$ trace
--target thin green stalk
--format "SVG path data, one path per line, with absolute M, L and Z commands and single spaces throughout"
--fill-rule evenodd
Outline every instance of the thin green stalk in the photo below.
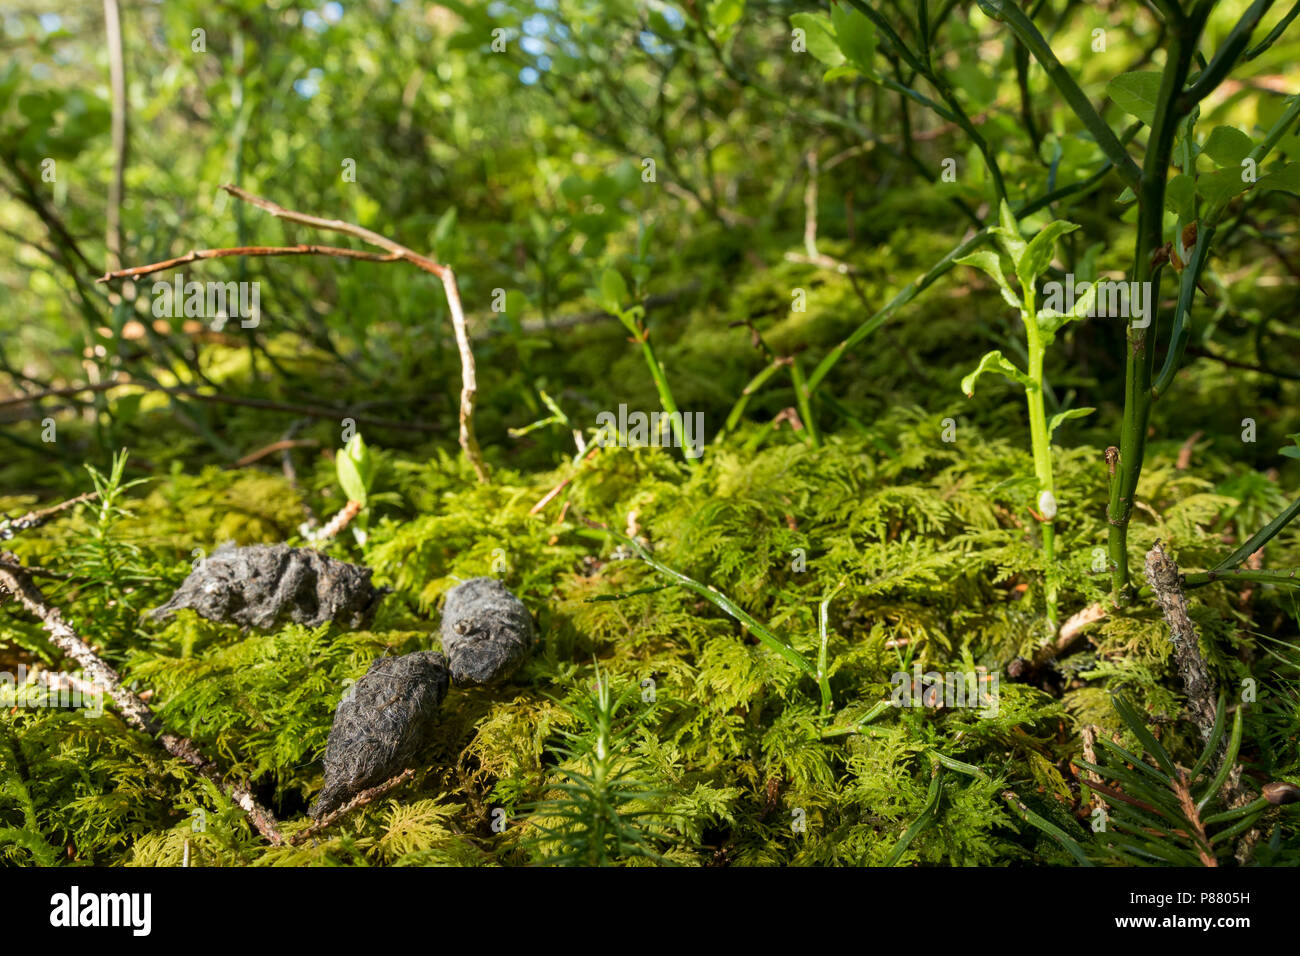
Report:
M 1163 396 L 1172 385 L 1182 361 L 1190 336 L 1189 316 L 1199 280 L 1208 260 L 1218 226 L 1207 218 L 1198 228 L 1198 238 L 1193 250 L 1191 260 L 1183 270 L 1173 324 L 1165 359 L 1160 372 L 1151 385 L 1152 400 Z
M 1125 402 L 1118 464 L 1110 483 L 1108 552 L 1111 565 L 1113 600 L 1123 604 L 1132 599 L 1127 548 L 1127 531 L 1144 456 L 1152 398 L 1151 385 L 1155 355 L 1147 338 L 1154 335 L 1160 298 L 1160 270 L 1153 265 L 1154 254 L 1162 246 L 1165 188 L 1175 132 L 1181 117 L 1176 100 L 1183 87 L 1204 22 L 1204 17 L 1195 15 L 1173 30 L 1145 157 L 1139 191 L 1139 215 L 1132 276 L 1134 282 L 1149 283 L 1147 327 L 1139 328 L 1130 320 L 1127 330 Z
M 824 720 L 829 716 L 831 697 L 829 689 L 828 656 L 829 630 L 829 606 L 832 599 L 847 584 L 843 578 L 821 603 L 819 609 L 819 635 L 820 641 L 817 665 L 817 681 L 821 690 L 822 702 L 821 714 Z
M 705 585 L 664 564 L 654 557 L 641 543 L 606 526 L 599 527 L 634 552 L 640 559 L 656 570 L 703 597 L 734 618 L 751 631 L 759 640 L 801 671 L 819 681 L 824 706 L 829 698 L 829 685 L 819 678 L 816 666 L 791 646 L 779 638 L 718 589 L 710 585 Z
M 662 407 L 668 416 L 672 430 L 685 459 L 690 467 L 697 468 L 700 464 L 700 458 L 688 454 L 690 447 L 686 438 L 683 418 L 679 412 L 668 383 L 662 365 L 657 358 L 649 340 L 648 332 L 643 326 L 639 339 L 645 359 L 655 383 Z
M 774 359 L 754 376 L 744 388 L 728 415 L 723 427 L 717 436 L 719 440 L 727 433 L 735 429 L 743 415 L 749 401 L 756 392 L 779 370 L 786 360 L 779 357 Z
M 1300 0 L 1297 1 L 1283 18 L 1279 21 L 1259 44 L 1245 53 L 1242 58 L 1242 62 L 1248 62 L 1254 59 L 1267 50 L 1278 39 L 1300 12 Z
M 912 300 L 917 294 L 930 286 L 953 267 L 954 260 L 965 255 L 985 242 L 990 234 L 986 228 L 964 240 L 951 250 L 926 273 L 907 285 L 884 306 L 862 324 L 846 339 L 833 348 L 819 363 L 808 377 L 807 387 L 810 394 L 815 391 L 832 368 L 846 352 L 866 338 L 903 306 Z
M 1189 88 L 1182 93 L 1178 100 L 1178 112 L 1185 114 L 1217 87 L 1226 77 L 1242 56 L 1253 31 L 1275 0 L 1256 0 L 1241 18 L 1209 63 Z
M 1274 537 L 1289 523 L 1300 514 L 1300 497 L 1290 505 L 1245 543 L 1213 568 L 1214 572 L 1220 572 L 1237 566 L 1261 548 Z
M 1282 569 L 1246 569 L 1214 570 L 1184 574 L 1183 579 L 1184 586 L 1189 588 L 1202 586 L 1224 580 L 1240 580 L 1258 583 L 1300 585 L 1300 569 L 1280 568 Z
M 1008 25 L 1038 62 L 1076 115 L 1092 134 L 1095 140 L 1127 183 L 1136 190 L 1141 183 L 1141 173 L 1114 133 L 1097 112 L 1089 99 L 1055 55 L 1050 45 L 1027 16 L 1010 0 L 978 0 L 980 8 L 989 16 Z
M 790 364 L 792 382 L 795 393 L 796 405 L 811 443 L 814 448 L 820 447 L 821 443 L 816 423 L 811 409 L 810 395 L 798 357 L 792 357 Z
M 1090 867 L 1094 865 L 1077 841 L 1072 838 L 1061 829 L 1034 812 L 1022 803 L 1014 791 L 1006 790 L 1002 795 L 1005 803 L 1019 818 L 1057 841 L 1080 865 Z
M 1228 745 L 1215 776 L 1209 784 L 1201 797 L 1196 804 L 1196 812 L 1201 812 L 1208 803 L 1217 796 L 1227 780 L 1235 764 L 1242 740 L 1243 726 L 1243 708 L 1239 707 L 1234 714 L 1233 724 Z
M 891 700 L 887 699 L 878 702 L 864 715 L 848 726 L 832 727 L 822 731 L 821 739 L 829 739 L 834 737 L 859 733 L 863 727 L 871 723 L 877 718 L 888 711 L 896 708 Z
M 1031 438 L 1031 445 L 1040 500 L 1044 493 L 1055 498 L 1054 480 L 1050 441 L 1045 406 L 1044 361 L 1046 348 L 1034 317 L 1036 313 L 1035 291 L 1032 287 L 1024 290 L 1026 311 L 1025 325 L 1028 345 L 1027 374 L 1033 384 L 1025 389 Z M 1041 522 L 1043 549 L 1045 560 L 1045 599 L 1048 622 L 1053 633 L 1057 626 L 1057 577 L 1055 565 L 1054 514 L 1049 514 Z
M 1240 818 L 1254 815 L 1268 809 L 1271 805 L 1265 797 L 1260 797 L 1255 800 L 1239 807 L 1206 817 L 1201 820 L 1203 826 L 1215 825 Z M 1220 838 L 1217 834 L 1210 842 L 1215 842 Z
M 911 842 L 931 820 L 937 810 L 942 791 L 942 766 L 935 760 L 932 764 L 932 774 L 926 803 L 920 814 L 904 833 L 891 852 L 884 865 L 890 867 L 896 866 Z

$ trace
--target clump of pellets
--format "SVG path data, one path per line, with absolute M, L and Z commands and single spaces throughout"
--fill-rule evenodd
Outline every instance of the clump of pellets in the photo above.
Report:
M 436 712 L 448 691 L 449 679 L 459 684 L 489 684 L 510 675 L 519 665 L 534 642 L 533 622 L 525 606 L 495 578 L 475 578 L 458 585 L 448 593 L 442 617 L 443 654 L 427 651 L 376 660 L 336 711 L 325 754 L 325 784 L 311 811 L 318 820 L 364 790 L 374 787 L 410 767 L 431 739 L 436 722 Z
M 449 662 L 452 680 L 458 684 L 490 684 L 509 676 L 523 660 L 534 641 L 533 621 L 525 605 L 495 578 L 481 577 L 468 580 L 452 589 L 447 595 L 442 615 L 441 629 L 442 645 Z

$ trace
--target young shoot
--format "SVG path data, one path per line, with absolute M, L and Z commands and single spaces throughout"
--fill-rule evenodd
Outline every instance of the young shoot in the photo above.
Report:
M 1096 296 L 1096 284 L 1092 284 L 1066 311 L 1038 307 L 1036 282 L 1049 268 L 1057 239 L 1080 227 L 1060 219 L 1049 223 L 1028 243 L 1022 238 L 1015 218 L 1005 202 L 1001 204 L 999 225 L 991 230 L 1012 266 L 1020 288 L 1018 293 L 1005 275 L 998 252 L 983 248 L 955 261 L 982 270 L 993 279 L 1007 304 L 1019 312 L 1025 328 L 1027 344 L 1027 369 L 1021 370 L 997 349 L 986 353 L 974 371 L 961 380 L 962 391 L 972 397 L 976 380 L 985 373 L 997 373 L 1021 385 L 1026 395 L 1036 482 L 1034 517 L 1040 522 L 1045 560 L 1045 593 L 1047 620 L 1053 633 L 1058 623 L 1057 604 L 1058 575 L 1056 569 L 1054 523 L 1058 513 L 1051 454 L 1051 435 L 1067 419 L 1083 417 L 1092 412 L 1093 408 L 1077 408 L 1059 412 L 1048 421 L 1045 408 L 1044 357 L 1059 330 L 1067 323 L 1088 315 Z
M 321 541 L 333 538 L 357 518 L 352 531 L 358 543 L 364 545 L 367 536 L 366 527 L 368 517 L 365 510 L 370 501 L 370 492 L 373 482 L 376 464 L 360 433 L 356 432 L 335 459 L 337 479 L 347 499 L 345 506 L 311 538 Z

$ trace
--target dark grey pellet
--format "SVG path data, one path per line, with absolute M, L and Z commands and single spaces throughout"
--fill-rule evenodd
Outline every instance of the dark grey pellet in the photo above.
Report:
M 311 810 L 312 817 L 321 818 L 364 790 L 384 782 L 409 767 L 430 742 L 436 723 L 437 710 L 447 692 L 449 680 L 445 657 L 437 652 L 423 651 L 400 656 L 376 659 L 336 709 L 324 759 L 325 775 L 324 786 Z
M 452 680 L 457 683 L 486 684 L 505 678 L 517 668 L 534 642 L 533 622 L 525 605 L 496 579 L 481 577 L 468 580 L 448 592 L 442 615 L 441 630 L 443 650 L 448 657 Z
M 170 600 L 150 613 L 153 619 L 163 619 L 183 608 L 190 608 L 209 620 L 270 629 L 289 621 L 315 627 L 332 620 L 355 629 L 367 623 L 385 592 L 371 585 L 371 569 L 337 561 L 311 549 L 292 548 L 284 544 L 237 547 L 228 543 L 217 549 L 188 576 Z

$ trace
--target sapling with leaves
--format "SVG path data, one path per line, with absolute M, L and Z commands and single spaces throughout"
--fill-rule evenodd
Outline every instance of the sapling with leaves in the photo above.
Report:
M 1027 243 L 1021 236 L 1019 225 L 1004 201 L 1000 208 L 1000 224 L 992 230 L 1004 255 L 1010 260 L 1019 288 L 1013 288 L 1005 273 L 998 252 L 988 249 L 977 250 L 955 261 L 982 270 L 993 279 L 1007 304 L 1018 311 L 1025 327 L 1028 366 L 1022 371 L 997 349 L 984 354 L 976 369 L 962 380 L 961 387 L 968 397 L 973 395 L 976 380 L 985 373 L 997 373 L 1023 386 L 1027 401 L 1031 443 L 1036 482 L 1036 510 L 1032 511 L 1041 526 L 1045 564 L 1045 591 L 1047 620 L 1054 632 L 1058 620 L 1054 521 L 1058 512 L 1051 452 L 1051 435 L 1063 421 L 1088 415 L 1093 408 L 1075 408 L 1056 413 L 1049 421 L 1046 415 L 1044 364 L 1045 354 L 1063 325 L 1087 315 L 1096 297 L 1095 283 L 1065 312 L 1038 305 L 1037 281 L 1049 268 L 1057 239 L 1080 227 L 1058 219 L 1049 223 Z
M 1255 828 L 1264 813 L 1285 799 L 1277 786 L 1254 799 L 1233 800 L 1243 729 L 1243 709 L 1237 708 L 1225 742 L 1227 705 L 1221 696 L 1211 734 L 1192 768 L 1183 768 L 1165 746 L 1150 732 L 1140 714 L 1120 695 L 1113 701 L 1122 721 L 1141 744 L 1149 760 L 1108 739 L 1097 738 L 1102 750 L 1096 763 L 1076 759 L 1075 764 L 1091 774 L 1082 782 L 1107 803 L 1095 826 L 1105 860 L 1130 865 L 1218 866 L 1222 858 L 1231 856 L 1236 842 Z
M 335 459 L 337 476 L 339 484 L 347 498 L 346 504 L 328 523 L 312 536 L 313 541 L 322 541 L 332 539 L 351 523 L 356 522 L 353 529 L 359 543 L 364 543 L 366 538 L 367 515 L 365 511 L 369 500 L 376 464 L 360 433 L 356 432 Z
M 573 729 L 559 731 L 565 741 L 549 748 L 557 759 L 559 778 L 547 788 L 555 795 L 524 806 L 530 825 L 525 840 L 543 864 L 597 866 L 637 858 L 666 863 L 655 846 L 666 840 L 661 818 L 665 815 L 654 806 L 665 796 L 637 778 L 630 752 L 638 726 L 650 715 L 648 710 L 625 716 L 630 704 L 638 698 L 635 684 L 615 696 L 609 677 L 597 668 L 591 689 L 575 702 L 560 705 L 570 718 Z

